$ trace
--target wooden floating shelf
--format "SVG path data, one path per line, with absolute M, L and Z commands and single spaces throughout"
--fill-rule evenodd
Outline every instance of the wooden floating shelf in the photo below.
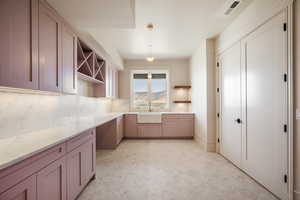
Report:
M 184 85 L 178 85 L 173 87 L 175 88 L 173 89 L 190 89 L 191 87 L 192 86 Z
M 184 101 L 185 100 L 181 101 L 173 101 L 173 103 L 190 103 L 192 102 L 188 100 Z

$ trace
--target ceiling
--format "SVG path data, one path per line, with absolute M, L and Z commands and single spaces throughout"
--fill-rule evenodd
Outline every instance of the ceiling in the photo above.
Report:
M 243 0 L 240 6 L 229 17 L 223 14 L 230 0 L 129 0 L 85 0 L 83 5 L 81 0 L 47 0 L 51 5 L 74 26 L 81 31 L 90 33 L 110 54 L 120 54 L 123 59 L 142 59 L 150 55 L 151 51 L 148 44 L 152 44 L 152 53 L 154 57 L 163 59 L 170 58 L 185 58 L 191 56 L 198 47 L 202 39 L 210 38 L 215 36 L 225 29 L 232 21 L 252 0 Z M 155 29 L 151 32 L 146 29 L 147 23 L 153 23 Z

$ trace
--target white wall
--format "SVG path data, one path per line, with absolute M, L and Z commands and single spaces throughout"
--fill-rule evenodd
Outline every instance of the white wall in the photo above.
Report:
M 192 111 L 195 112 L 196 117 L 195 122 L 195 138 L 203 147 L 207 151 L 216 151 L 216 133 L 215 129 L 216 125 L 216 114 L 215 107 L 216 109 L 215 98 L 215 65 L 214 44 L 213 40 L 203 40 L 200 45 L 199 49 L 195 52 L 191 58 L 190 63 L 190 68 L 192 88 Z
M 148 62 L 145 60 L 125 60 L 124 65 L 124 70 L 119 72 L 119 97 L 124 101 L 117 105 L 122 105 L 129 108 L 130 90 L 130 76 L 131 70 L 155 69 L 160 70 L 160 69 L 169 71 L 170 91 L 170 111 L 177 111 L 175 112 L 188 111 L 190 106 L 186 104 L 174 104 L 172 101 L 180 97 L 180 91 L 172 89 L 176 85 L 190 85 L 189 60 L 187 59 L 167 59 L 165 60 L 156 60 L 153 62 Z M 127 100 L 128 104 L 124 104 Z M 124 108 L 120 108 L 120 109 L 124 111 Z M 118 103 L 117 101 L 114 102 Z
M 300 1 L 298 0 L 296 1 L 295 10 L 295 34 L 294 32 L 295 40 L 294 42 L 295 46 L 295 76 L 294 74 L 295 80 L 295 109 L 298 109 L 300 113 Z M 294 141 L 294 168 L 295 198 L 296 200 L 300 200 L 300 144 L 300 120 L 295 120 Z
M 251 32 L 257 27 L 269 19 L 273 16 L 278 13 L 290 3 L 294 0 L 254 0 L 223 32 L 217 37 L 216 42 L 216 51 L 219 52 L 224 50 Z

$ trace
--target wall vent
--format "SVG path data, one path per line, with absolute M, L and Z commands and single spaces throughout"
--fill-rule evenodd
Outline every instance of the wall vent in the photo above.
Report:
M 230 5 L 228 9 L 226 10 L 224 14 L 227 15 L 229 15 L 234 9 L 238 7 L 238 6 L 241 2 L 241 0 L 233 0 Z

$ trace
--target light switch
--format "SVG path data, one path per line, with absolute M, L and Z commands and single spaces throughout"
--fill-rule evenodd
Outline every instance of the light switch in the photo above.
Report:
M 300 110 L 298 109 L 296 109 L 296 120 L 300 120 Z

